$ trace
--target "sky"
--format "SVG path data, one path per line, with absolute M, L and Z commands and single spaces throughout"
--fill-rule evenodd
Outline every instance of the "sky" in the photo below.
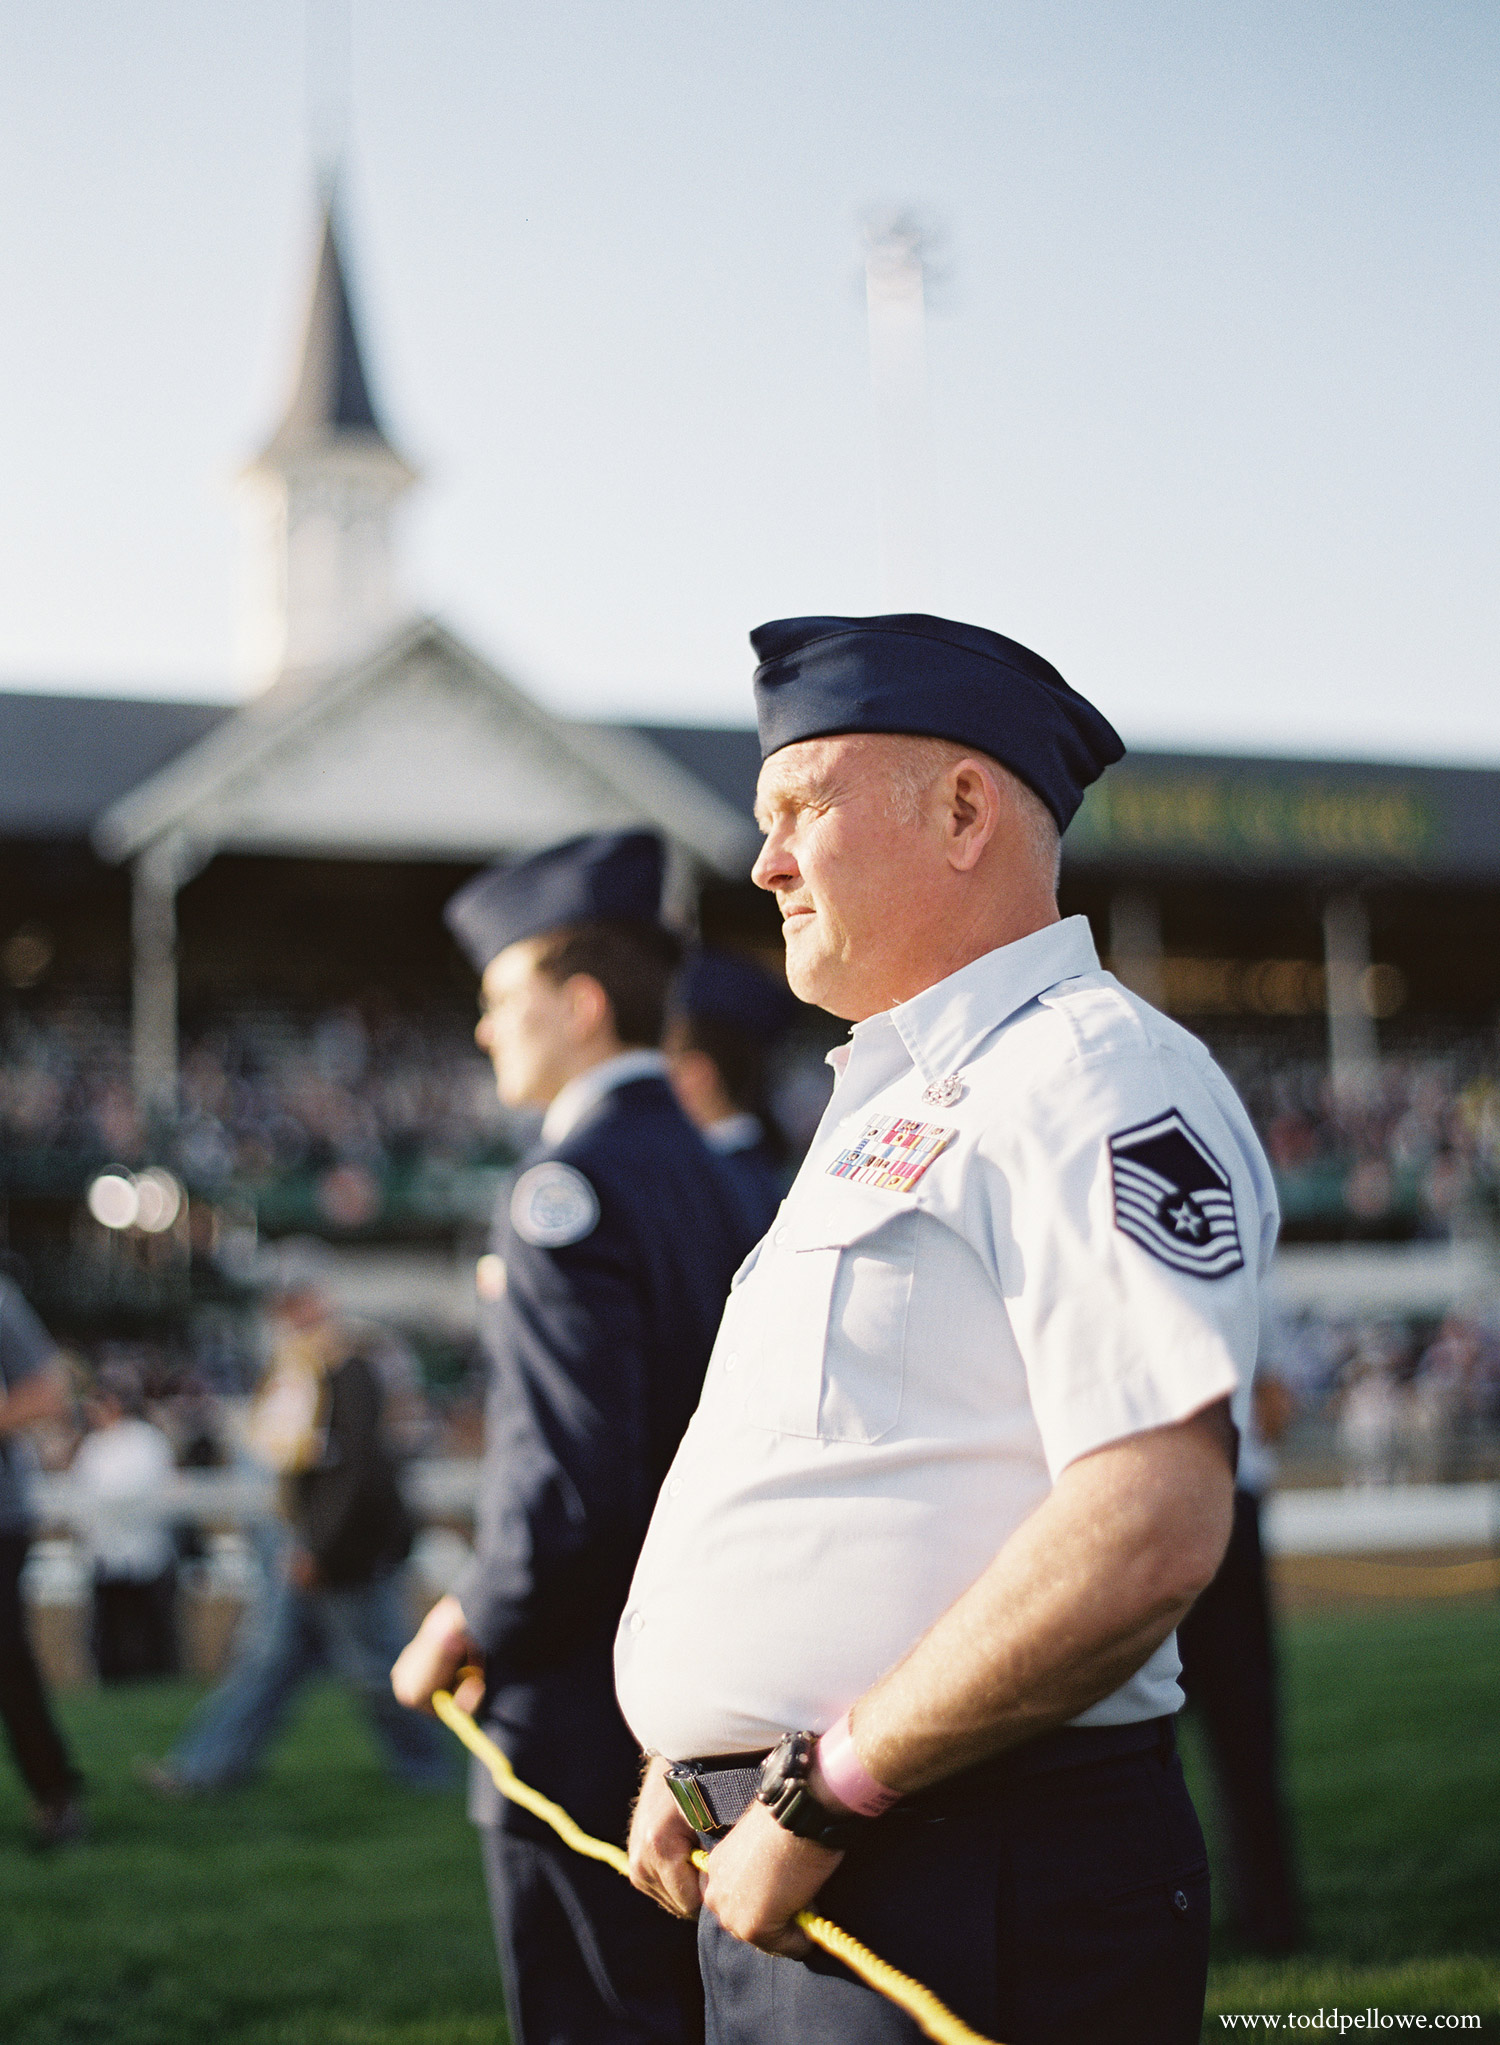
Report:
M 411 606 L 442 618 L 541 700 L 568 714 L 701 723 L 750 721 L 748 628 L 770 616 L 880 610 L 877 475 L 858 233 L 873 209 L 915 209 L 937 240 L 928 322 L 932 576 L 924 607 L 999 629 L 1043 652 L 1137 744 L 1500 763 L 1496 345 L 1500 10 L 1448 0 L 1214 0 L 690 0 L 348 0 L 347 66 L 337 1 L 185 0 L 0 0 L 0 685 L 233 698 L 240 552 L 233 483 L 285 403 L 315 244 L 317 157 L 339 149 L 346 250 L 374 388 L 392 439 L 425 473 L 401 530 Z

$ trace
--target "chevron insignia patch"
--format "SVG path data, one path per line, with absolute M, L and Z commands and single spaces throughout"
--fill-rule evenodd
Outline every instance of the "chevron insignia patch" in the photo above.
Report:
M 1244 1267 L 1230 1181 L 1209 1148 L 1175 1108 L 1153 1121 L 1122 1131 L 1110 1139 L 1116 1225 L 1142 1248 L 1175 1270 L 1205 1278 L 1217 1278 Z

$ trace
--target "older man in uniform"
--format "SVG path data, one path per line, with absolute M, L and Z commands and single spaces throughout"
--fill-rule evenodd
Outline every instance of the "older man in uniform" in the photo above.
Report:
M 664 855 L 654 836 L 635 832 L 578 840 L 480 876 L 449 903 L 448 922 L 482 976 L 483 1018 L 477 1031 L 507 1104 L 545 1108 L 540 1141 L 497 1210 L 492 1246 L 480 1269 L 484 1336 L 492 1368 L 474 1567 L 434 1608 L 392 1672 L 400 1701 L 421 1708 L 470 1661 L 483 1662 L 485 1683 L 467 1678 L 456 1694 L 484 1720 L 523 1778 L 565 1804 L 591 1833 L 623 1837 L 638 1780 L 637 1753 L 613 1699 L 610 1644 L 654 1498 L 696 1402 L 731 1276 L 750 1243 L 731 1189 L 669 1090 L 659 1043 L 678 945 L 659 920 Z M 598 1864 L 570 1855 L 543 1826 L 501 1800 L 483 1771 L 475 1771 L 471 1812 L 480 1826 L 513 2045 L 678 2045 L 701 2034 L 701 1999 L 691 1938 Z
M 783 620 L 757 630 L 763 848 L 754 877 L 780 901 L 791 988 L 854 1024 L 827 1112 L 772 1232 L 736 1279 L 700 1403 L 657 1506 L 616 1643 L 619 1699 L 650 1761 L 630 1841 L 636 1884 L 681 1915 L 697 1912 L 712 2045 L 883 2045 L 916 2037 L 910 2021 L 806 1942 L 794 1915 L 816 1897 L 821 1908 L 1005 2045 L 1191 2045 L 1201 2023 L 1210 1912 L 1204 1846 L 1174 1752 L 1175 1625 L 1216 1571 L 1230 1525 L 1235 1424 L 1256 1351 L 1256 1291 L 1277 1227 L 1270 1173 L 1240 1104 L 1202 1046 L 1102 972 L 1085 921 L 1058 919 L 1057 843 L 1088 785 L 1124 750 L 1109 724 L 1041 658 L 994 632 L 923 616 Z M 688 1859 L 699 1837 L 713 1842 L 705 1876 Z

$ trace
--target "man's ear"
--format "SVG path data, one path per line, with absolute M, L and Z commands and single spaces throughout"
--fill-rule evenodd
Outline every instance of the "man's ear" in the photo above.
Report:
M 995 771 L 971 756 L 956 761 L 947 776 L 948 858 L 956 871 L 972 871 L 997 831 L 1001 817 L 1002 794 Z
M 576 973 L 566 982 L 575 1041 L 583 1042 L 594 1036 L 603 1028 L 613 1032 L 613 1012 L 609 998 L 600 982 L 588 973 Z

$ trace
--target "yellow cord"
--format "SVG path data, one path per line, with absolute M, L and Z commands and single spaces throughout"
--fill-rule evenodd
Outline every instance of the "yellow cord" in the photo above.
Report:
M 804 1908 L 794 1920 L 810 1940 L 844 1963 L 852 1972 L 910 2016 L 924 2034 L 941 2045 L 997 2045 L 963 2023 L 930 1989 L 897 1970 L 832 1921 Z M 445 1691 L 437 1691 L 431 1700 L 436 1714 L 489 1771 L 500 1793 L 552 1827 L 569 1847 L 628 1876 L 628 1859 L 622 1849 L 587 1835 L 562 1807 L 518 1779 L 505 1753 Z M 708 1855 L 700 1850 L 691 1855 L 695 1867 L 707 1867 Z
M 449 1692 L 438 1691 L 431 1700 L 437 1716 L 487 1768 L 502 1794 L 552 1827 L 569 1847 L 581 1854 L 605 1863 L 628 1878 L 628 1860 L 624 1850 L 586 1834 L 563 1808 L 521 1781 L 515 1774 L 504 1751 L 481 1731 L 470 1714 L 458 1708 Z

